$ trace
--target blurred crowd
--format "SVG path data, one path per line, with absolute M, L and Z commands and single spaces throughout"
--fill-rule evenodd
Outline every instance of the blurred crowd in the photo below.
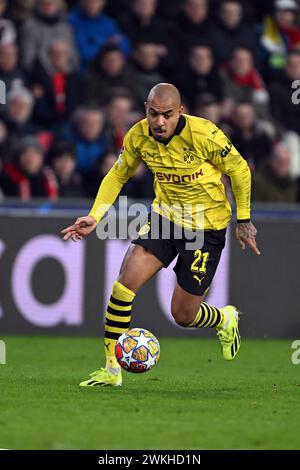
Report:
M 6 104 L 0 104 L 0 193 L 1 197 L 14 196 L 26 200 L 32 197 L 58 198 L 63 197 L 95 197 L 100 182 L 118 157 L 125 133 L 135 122 L 144 117 L 144 101 L 151 87 L 162 81 L 171 82 L 179 88 L 183 98 L 184 112 L 212 120 L 224 130 L 249 164 L 253 175 L 253 200 L 268 202 L 299 202 L 300 154 L 300 6 L 297 0 L 68 0 L 0 0 L 0 80 L 6 84 Z M 135 198 L 153 198 L 152 176 L 147 168 L 141 164 L 134 178 L 127 183 L 122 193 Z

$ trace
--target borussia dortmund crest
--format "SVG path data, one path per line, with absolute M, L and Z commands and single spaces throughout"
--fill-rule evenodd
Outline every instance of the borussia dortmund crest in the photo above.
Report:
M 192 152 L 192 148 L 184 148 L 184 154 L 183 156 L 184 162 L 188 163 L 192 163 L 195 159 L 194 154 Z

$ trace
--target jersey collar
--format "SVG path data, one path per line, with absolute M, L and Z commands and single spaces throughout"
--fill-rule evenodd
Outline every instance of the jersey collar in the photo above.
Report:
M 180 115 L 179 120 L 178 118 L 178 123 L 174 132 L 170 137 L 163 142 L 161 142 L 155 138 L 153 135 L 150 128 L 149 129 L 149 136 L 150 136 L 154 137 L 154 139 L 158 141 L 157 142 L 164 144 L 162 145 L 167 145 L 175 135 L 180 135 L 180 134 L 184 128 L 186 123 L 186 119 L 184 115 Z

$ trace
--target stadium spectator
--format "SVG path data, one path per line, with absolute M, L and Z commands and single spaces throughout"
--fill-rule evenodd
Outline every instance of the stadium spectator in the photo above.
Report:
M 183 59 L 190 49 L 192 45 L 197 44 L 201 41 L 205 41 L 211 43 L 213 38 L 212 32 L 213 30 L 213 24 L 209 17 L 208 2 L 207 0 L 184 0 L 182 11 L 177 18 L 176 25 L 177 23 L 177 34 L 180 39 L 180 45 Z
M 91 107 L 79 107 L 75 112 L 73 122 L 68 124 L 61 130 L 60 137 L 75 144 L 77 170 L 83 173 L 87 173 L 93 166 L 96 160 L 100 158 L 107 150 L 107 140 L 104 133 L 104 114 L 100 109 Z
M 300 46 L 300 30 L 296 21 L 297 13 L 299 10 L 299 6 L 295 0 L 276 0 L 274 6 L 274 13 L 265 17 L 258 30 L 260 48 L 259 57 L 263 65 L 265 74 L 267 78 L 272 78 L 273 74 L 271 71 L 284 68 L 288 51 L 296 47 Z
M 115 45 L 106 45 L 96 57 L 92 65 L 90 72 L 83 77 L 81 85 L 81 101 L 84 103 L 92 103 L 101 107 L 115 88 L 125 88 L 134 91 L 136 82 L 135 78 L 130 72 L 127 65 L 126 58 L 121 49 Z
M 17 35 L 15 27 L 12 21 L 6 18 L 8 3 L 6 0 L 0 0 L 0 44 L 10 44 L 14 43 L 17 37 Z
M 79 79 L 77 73 L 73 73 L 70 61 L 70 48 L 69 43 L 61 39 L 56 39 L 48 46 L 48 54 L 49 68 L 47 69 L 38 61 L 35 63 L 31 73 L 31 89 L 35 97 L 35 104 L 33 116 L 34 121 L 47 128 L 58 127 L 64 119 L 66 119 L 75 108 L 77 104 L 78 96 L 79 92 L 77 84 Z
M 218 63 L 224 63 L 230 60 L 233 52 L 239 46 L 248 48 L 254 52 L 256 46 L 255 39 L 255 35 L 252 28 L 243 22 L 243 5 L 237 0 L 223 0 L 220 6 L 219 15 L 216 21 L 216 25 L 213 30 L 213 40 L 216 59 Z
M 195 99 L 205 93 L 209 93 L 215 96 L 218 101 L 222 101 L 224 96 L 223 91 L 223 84 L 219 73 L 214 66 L 214 60 L 212 50 L 207 44 L 193 45 L 189 55 L 187 67 L 182 69 L 181 74 L 175 79 L 176 85 L 180 90 L 189 107 L 193 110 L 195 103 Z
M 30 91 L 25 88 L 15 85 L 7 95 L 7 104 L 5 107 L 5 112 L 3 116 L 8 132 L 7 158 L 9 158 L 16 148 L 20 143 L 20 141 L 28 135 L 38 134 L 40 128 L 31 122 L 31 116 L 34 102 L 34 98 Z
M 85 187 L 87 196 L 94 198 L 97 194 L 100 184 L 104 177 L 115 163 L 118 157 L 115 153 L 108 152 L 103 155 L 101 159 L 95 161 L 94 165 L 91 169 L 87 174 L 85 178 Z
M 17 26 L 19 28 L 32 14 L 34 7 L 36 3 L 36 0 L 10 0 L 9 3 L 9 14 L 13 21 Z
M 125 195 L 131 198 L 140 198 L 147 199 L 153 197 L 153 176 L 147 167 L 142 163 L 138 168 L 133 178 L 126 183 L 122 189 L 121 195 Z M 88 196 L 95 197 L 99 188 L 99 185 L 104 177 L 115 163 L 117 159 L 117 154 L 109 152 L 96 161 L 94 166 L 88 174 L 85 180 L 86 184 L 86 189 Z
M 51 164 L 57 179 L 59 191 L 59 197 L 65 198 L 68 197 L 84 197 L 85 193 L 83 187 L 81 174 L 76 171 L 76 155 L 74 146 L 68 142 L 60 141 L 54 145 L 50 152 L 50 156 Z
M 21 29 L 20 43 L 22 47 L 22 52 L 21 56 L 23 65 L 25 69 L 29 70 L 37 58 L 47 70 L 50 65 L 49 58 L 47 53 L 49 45 L 56 39 L 64 39 L 70 46 L 70 55 L 72 63 L 76 66 L 78 63 L 78 56 L 74 42 L 72 30 L 70 26 L 66 23 L 62 0 L 37 0 L 33 16 L 28 18 L 24 23 Z
M 278 125 L 285 130 L 292 130 L 300 134 L 300 106 L 292 98 L 293 93 L 298 91 L 292 88 L 293 81 L 300 79 L 300 51 L 293 51 L 289 53 L 284 71 L 278 78 L 271 83 L 270 87 L 271 105 L 272 113 Z
M 130 8 L 132 3 L 132 0 L 110 0 L 106 2 L 106 3 L 104 11 L 106 14 L 114 18 L 116 18 L 119 16 L 120 12 Z M 70 0 L 71 2 L 76 3 L 77 0 Z
M 119 22 L 122 28 L 129 38 L 134 46 L 140 43 L 150 43 L 156 48 L 156 52 L 161 61 L 161 66 L 168 70 L 172 70 L 176 63 L 178 56 L 177 49 L 177 35 L 172 24 L 165 19 L 160 18 L 156 13 L 158 3 L 157 0 L 133 0 L 131 9 L 119 16 Z
M 272 148 L 272 142 L 269 136 L 259 124 L 258 119 L 257 121 L 254 108 L 251 102 L 241 102 L 235 108 L 233 114 L 232 122 L 233 126 L 230 135 L 233 144 L 247 161 L 249 166 L 253 171 L 260 168 L 266 160 L 270 156 Z
M 273 152 L 264 169 L 254 174 L 253 181 L 252 197 L 254 201 L 265 202 L 278 202 L 295 203 L 297 200 L 297 183 L 291 179 L 290 174 L 291 159 L 289 149 L 285 144 L 279 143 L 274 147 Z
M 222 107 L 218 101 L 215 96 L 208 93 L 201 95 L 197 100 L 194 108 L 194 112 L 195 116 L 201 117 L 201 118 L 210 120 L 218 126 L 223 128 L 222 121 Z
M 160 57 L 157 51 L 157 46 L 152 43 L 144 43 L 146 42 L 136 44 L 133 51 L 131 64 L 130 67 L 131 73 L 135 79 L 134 87 L 131 91 L 135 99 L 135 102 L 138 109 L 144 111 L 144 105 L 145 97 L 153 86 L 158 83 L 164 81 L 164 78 L 159 71 Z
M 179 15 L 181 6 L 182 4 L 182 0 L 165 0 L 162 2 L 158 2 L 157 8 L 160 16 L 169 20 L 173 20 L 174 19 Z
M 69 22 L 73 29 L 80 58 L 82 70 L 86 69 L 91 61 L 92 61 L 107 42 L 119 46 L 123 53 L 127 55 L 130 47 L 128 39 L 122 34 L 117 23 L 113 19 L 102 13 L 107 0 L 81 0 L 79 6 L 73 9 L 69 16 Z
M 234 50 L 231 60 L 228 65 L 225 66 L 222 71 L 225 95 L 231 97 L 236 102 L 244 100 L 252 101 L 256 107 L 257 112 L 265 117 L 268 113 L 268 108 L 269 96 L 264 83 L 259 73 L 254 65 L 253 56 L 250 50 L 246 48 L 239 47 Z
M 14 85 L 16 85 L 16 81 L 21 86 L 26 86 L 27 80 L 24 73 L 18 65 L 18 49 L 16 45 L 12 43 L 0 43 L 0 79 L 5 83 L 6 87 L 6 91 L 9 92 Z
M 0 185 L 3 191 L 6 196 L 19 196 L 21 199 L 26 200 L 32 197 L 44 197 L 55 200 L 58 196 L 58 191 L 57 182 L 53 172 L 50 168 L 44 166 L 44 155 L 36 140 L 32 138 L 27 137 L 24 142 L 16 157 L 16 162 L 8 163 L 5 167 L 0 179 Z
M 129 93 L 125 91 L 118 92 L 110 98 L 107 104 L 106 109 L 107 120 L 106 131 L 106 135 L 110 144 L 110 148 L 114 150 L 115 153 L 119 153 L 120 150 L 123 144 L 124 137 L 126 133 L 133 123 L 133 117 L 132 113 L 133 107 L 133 102 L 132 98 Z
M 4 121 L 0 120 L 0 173 L 1 173 L 3 166 L 3 164 L 7 157 L 8 141 L 8 131 L 6 125 Z

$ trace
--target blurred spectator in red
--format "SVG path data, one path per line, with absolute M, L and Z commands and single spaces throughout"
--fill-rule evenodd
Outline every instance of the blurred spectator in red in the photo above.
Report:
M 237 104 L 232 115 L 232 131 L 229 133 L 233 144 L 247 161 L 252 171 L 259 169 L 270 155 L 272 150 L 272 142 L 270 138 L 263 128 L 259 124 L 259 122 L 256 117 L 253 105 L 249 102 L 242 102 Z
M 124 54 L 128 53 L 130 48 L 128 39 L 121 32 L 118 25 L 113 19 L 102 13 L 107 0 L 80 0 L 79 5 L 73 9 L 69 16 L 69 22 L 73 29 L 80 57 L 81 67 L 84 71 L 106 43 L 110 43 L 120 47 Z
M 296 47 L 300 46 L 300 30 L 297 21 L 297 14 L 299 10 L 299 6 L 295 0 L 276 0 L 274 6 L 274 11 L 273 15 L 265 17 L 262 24 L 259 28 L 260 58 L 263 64 L 267 78 L 272 78 L 273 75 L 272 70 L 282 69 L 285 65 L 287 52 Z
M 49 154 L 50 161 L 58 182 L 59 193 L 59 197 L 84 197 L 85 193 L 83 187 L 81 175 L 76 170 L 76 156 L 73 144 L 63 141 L 55 143 Z
M 234 50 L 232 57 L 229 63 L 223 68 L 222 73 L 223 78 L 225 95 L 231 98 L 236 102 L 244 100 L 252 101 L 261 115 L 268 115 L 268 108 L 269 96 L 264 83 L 259 73 L 254 65 L 253 56 L 250 50 L 245 48 L 239 47 Z
M 209 93 L 213 95 L 220 101 L 224 98 L 223 85 L 221 78 L 218 71 L 214 66 L 214 60 L 212 51 L 209 45 L 201 44 L 192 46 L 189 54 L 187 68 L 183 67 L 180 75 L 174 80 L 182 95 L 186 100 L 190 109 L 193 109 L 195 105 L 195 100 L 204 93 Z
M 106 134 L 110 143 L 110 148 L 114 150 L 117 154 L 119 152 L 123 144 L 124 137 L 126 133 L 133 123 L 133 118 L 132 114 L 133 106 L 133 102 L 132 98 L 129 93 L 126 93 L 126 91 L 120 91 L 111 97 L 106 107 L 107 124 L 106 127 Z
M 70 60 L 76 67 L 78 63 L 78 56 L 74 42 L 72 30 L 69 24 L 66 23 L 62 0 L 37 0 L 34 15 L 25 21 L 21 29 L 20 43 L 22 47 L 22 65 L 29 70 L 38 58 L 40 62 L 47 70 L 49 66 L 48 47 L 55 39 L 63 39 L 70 45 Z
M 106 137 L 104 133 L 104 114 L 100 109 L 92 107 L 80 107 L 75 112 L 74 117 L 72 122 L 67 124 L 61 131 L 60 136 L 64 139 L 74 143 L 75 147 L 77 169 L 84 173 L 88 172 L 92 168 L 94 164 L 107 150 L 108 145 Z
M 95 59 L 90 71 L 83 77 L 80 88 L 81 90 L 81 101 L 84 103 L 92 103 L 101 107 L 115 88 L 125 88 L 129 90 L 134 90 L 136 82 L 127 65 L 125 56 L 120 48 L 115 45 L 105 45 Z
M 135 45 L 132 56 L 131 66 L 130 67 L 131 73 L 134 78 L 134 87 L 132 87 L 131 92 L 133 94 L 136 106 L 140 111 L 144 111 L 144 103 L 150 89 L 156 84 L 164 81 L 164 78 L 159 71 L 159 67 L 161 58 L 157 50 L 157 46 L 152 43 L 141 42 Z
M 300 80 L 300 51 L 290 51 L 285 68 L 281 75 L 275 80 L 271 84 L 269 88 L 270 92 L 272 113 L 277 123 L 281 127 L 285 130 L 292 130 L 300 134 L 300 104 L 293 99 L 293 94 L 297 92 L 297 88 L 292 88 L 292 85 L 295 80 Z
M 222 0 L 220 6 L 219 15 L 216 21 L 216 24 L 213 29 L 213 40 L 216 59 L 218 63 L 223 63 L 229 60 L 235 48 L 240 46 L 250 48 L 253 52 L 255 49 L 255 35 L 252 28 L 243 22 L 243 7 L 239 0 Z
M 48 58 L 49 66 L 47 69 L 37 60 L 31 72 L 31 89 L 35 97 L 35 104 L 33 116 L 34 121 L 47 128 L 57 128 L 63 120 L 67 118 L 76 107 L 79 93 L 79 88 L 78 84 L 79 78 L 76 72 L 74 73 L 70 64 L 70 48 L 69 43 L 61 39 L 56 39 L 48 46 Z
M 5 84 L 7 93 L 9 92 L 12 86 L 18 82 L 20 86 L 26 86 L 27 80 L 23 71 L 19 68 L 18 63 L 18 49 L 16 45 L 12 43 L 4 44 L 0 42 L 0 78 Z
M 264 169 L 254 174 L 253 179 L 252 197 L 254 201 L 265 202 L 277 202 L 295 203 L 297 200 L 297 183 L 291 179 L 290 174 L 291 159 L 288 147 L 284 143 L 279 143 L 274 147 L 273 152 Z
M 34 138 L 27 137 L 24 142 L 21 148 L 17 154 L 15 163 L 8 163 L 5 167 L 0 179 L 0 185 L 3 191 L 6 196 L 17 196 L 24 200 L 30 199 L 32 197 L 46 197 L 50 199 L 56 199 L 58 196 L 58 191 L 57 182 L 53 172 L 50 168 L 44 166 L 44 154 Z

